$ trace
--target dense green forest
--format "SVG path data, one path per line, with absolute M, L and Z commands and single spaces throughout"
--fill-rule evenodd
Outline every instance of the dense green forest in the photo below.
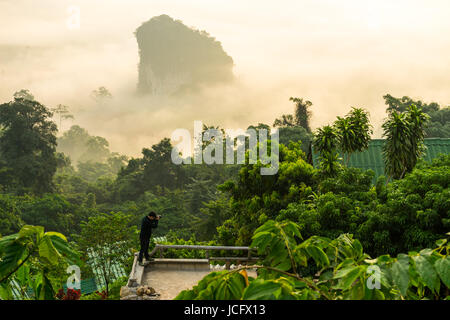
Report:
M 256 280 L 248 276 L 244 269 L 211 273 L 191 290 L 180 292 L 179 299 L 442 299 L 449 298 L 450 264 L 448 239 L 450 228 L 450 155 L 444 153 L 430 162 L 423 161 L 424 139 L 433 137 L 450 138 L 450 108 L 414 100 L 408 97 L 398 98 L 386 94 L 387 117 L 382 125 L 385 146 L 383 150 L 386 172 L 373 184 L 374 171 L 347 167 L 349 155 L 367 149 L 373 129 L 368 112 L 361 108 L 350 108 L 347 114 L 337 118 L 334 123 L 312 130 L 310 120 L 313 111 L 312 102 L 292 96 L 293 113 L 275 119 L 273 125 L 260 123 L 248 126 L 255 129 L 280 129 L 279 170 L 275 175 L 260 175 L 261 163 L 237 165 L 174 165 L 171 159 L 173 145 L 168 137 L 143 150 L 140 157 L 132 158 L 112 151 L 106 138 L 91 135 L 87 130 L 77 125 L 64 132 L 58 132 L 58 123 L 70 116 L 67 107 L 49 108 L 37 101 L 29 91 L 23 90 L 15 94 L 13 100 L 0 105 L 0 249 L 0 298 L 5 299 L 21 298 L 52 299 L 68 298 L 60 291 L 67 278 L 66 267 L 72 263 L 81 266 L 82 279 L 92 277 L 94 267 L 89 256 L 95 251 L 105 284 L 103 295 L 76 296 L 81 299 L 118 298 L 118 290 L 126 279 L 116 277 L 109 271 L 112 258 L 129 272 L 133 252 L 139 249 L 138 236 L 140 221 L 147 212 L 154 211 L 163 217 L 153 235 L 169 243 L 205 243 L 219 245 L 251 245 L 257 247 L 261 262 Z M 381 287 L 368 288 L 366 282 L 375 266 L 381 273 Z M 311 146 L 320 154 L 320 167 L 312 167 Z M 18 288 L 14 298 L 13 285 Z

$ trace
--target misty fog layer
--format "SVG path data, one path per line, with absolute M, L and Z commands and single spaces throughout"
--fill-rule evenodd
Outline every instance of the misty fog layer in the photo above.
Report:
M 51 107 L 61 104 L 67 105 L 75 117 L 75 121 L 65 120 L 61 129 L 66 130 L 74 123 L 86 128 L 90 134 L 106 137 L 112 150 L 134 156 L 139 154 L 141 149 L 152 145 L 178 128 L 192 129 L 194 120 L 200 120 L 209 125 L 219 125 L 226 128 L 243 128 L 260 122 L 270 124 L 282 114 L 292 113 L 294 107 L 289 97 L 301 97 L 313 102 L 312 128 L 332 122 L 336 116 L 346 114 L 352 105 L 369 109 L 376 137 L 381 135 L 380 124 L 385 115 L 383 95 L 404 96 L 450 105 L 450 58 L 450 38 L 445 36 L 450 30 L 450 3 L 446 1 L 362 1 L 358 0 L 336 1 L 313 0 L 303 1 L 243 1 L 103 0 L 39 0 L 0 0 L 0 103 L 11 100 L 13 93 L 23 88 L 29 89 L 39 101 Z M 204 30 L 221 42 L 223 49 L 234 61 L 235 84 L 203 88 L 201 93 L 175 98 L 160 96 L 139 97 L 135 95 L 138 78 L 138 46 L 133 32 L 144 22 L 163 13 L 196 29 Z M 98 103 L 89 94 L 100 86 L 106 87 L 114 96 L 106 102 Z M 71 5 L 80 10 L 80 28 L 68 28 L 68 22 L 71 17 Z

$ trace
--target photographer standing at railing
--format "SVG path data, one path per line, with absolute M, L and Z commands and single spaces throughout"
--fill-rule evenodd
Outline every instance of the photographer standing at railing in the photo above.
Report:
M 146 216 L 142 219 L 140 234 L 140 250 L 138 258 L 139 265 L 144 266 L 143 259 L 145 256 L 146 262 L 150 261 L 148 250 L 151 236 L 152 232 L 152 228 L 157 228 L 159 220 L 162 216 L 157 216 L 155 212 L 152 211 Z

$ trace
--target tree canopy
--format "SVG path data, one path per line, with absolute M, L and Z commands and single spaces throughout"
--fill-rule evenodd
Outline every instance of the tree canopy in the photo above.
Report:
M 13 101 L 6 103 L 0 105 L 0 126 L 2 130 L 0 137 L 0 161 L 5 165 L 0 169 L 0 173 L 3 177 L 3 184 L 7 189 L 16 191 L 22 193 L 28 190 L 41 194 L 52 190 L 52 181 L 57 165 L 55 153 L 56 147 L 56 138 L 57 126 L 51 119 L 52 115 L 51 111 L 46 107 L 34 99 L 31 95 L 25 96 L 23 92 L 16 94 Z

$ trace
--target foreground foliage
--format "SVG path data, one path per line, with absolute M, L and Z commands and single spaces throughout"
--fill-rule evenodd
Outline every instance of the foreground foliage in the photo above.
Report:
M 280 222 L 269 220 L 255 231 L 252 246 L 258 248 L 259 255 L 263 257 L 260 265 L 245 267 L 231 271 L 214 272 L 206 276 L 191 290 L 184 290 L 175 298 L 179 300 L 191 299 L 208 300 L 241 299 L 248 300 L 271 299 L 327 299 L 332 300 L 355 299 L 399 299 L 403 300 L 430 299 L 450 299 L 448 288 L 450 284 L 450 247 L 445 239 L 437 241 L 435 248 L 395 256 L 383 255 L 373 259 L 364 252 L 360 242 L 348 234 L 343 234 L 334 240 L 324 237 L 314 236 L 302 242 L 299 226 L 290 221 Z M 315 264 L 319 271 L 312 277 L 305 277 L 300 274 L 299 269 L 309 264 Z M 246 269 L 256 268 L 259 274 L 256 279 L 248 276 Z
M 24 298 L 34 297 L 34 299 L 43 300 L 50 300 L 55 299 L 56 290 L 62 287 L 63 281 L 68 277 L 65 273 L 65 268 L 70 264 L 78 263 L 79 259 L 76 253 L 70 248 L 64 235 L 54 232 L 44 232 L 44 228 L 40 226 L 35 226 L 25 225 L 18 233 L 0 238 L 0 299 L 13 299 L 13 287 L 18 288 L 19 294 Z M 32 295 L 27 294 L 28 288 L 32 288 Z
M 369 171 L 365 172 L 355 168 L 344 169 L 336 178 L 323 180 L 320 184 L 320 193 L 303 201 L 291 202 L 286 209 L 281 210 L 276 220 L 281 221 L 287 219 L 298 223 L 304 236 L 309 237 L 315 235 L 335 238 L 344 233 L 350 233 L 360 240 L 368 254 L 375 256 L 388 253 L 394 255 L 401 253 L 434 246 L 435 241 L 443 237 L 450 229 L 450 156 L 441 156 L 430 163 L 422 162 L 411 172 L 404 179 L 392 182 L 386 186 L 384 177 L 380 177 L 375 187 L 371 185 L 373 172 Z

